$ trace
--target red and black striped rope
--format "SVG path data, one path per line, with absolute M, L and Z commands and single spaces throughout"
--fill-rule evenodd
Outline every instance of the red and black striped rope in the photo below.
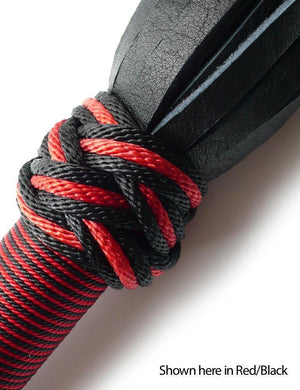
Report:
M 17 199 L 21 212 L 21 218 L 1 242 L 0 250 L 0 389 L 21 389 L 109 284 L 112 288 L 148 286 L 154 277 L 175 265 L 180 253 L 180 242 L 184 234 L 184 226 L 192 217 L 207 187 L 186 159 L 169 151 L 156 136 L 149 135 L 138 127 L 116 97 L 102 92 L 94 99 L 88 99 L 79 107 L 74 110 L 71 118 L 54 126 L 42 143 L 38 157 L 24 165 L 20 172 L 17 193 Z

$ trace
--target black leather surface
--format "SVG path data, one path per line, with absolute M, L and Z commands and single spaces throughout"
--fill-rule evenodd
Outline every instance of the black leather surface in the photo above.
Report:
M 190 103 L 186 109 L 161 129 L 160 134 L 178 150 L 189 150 L 218 122 L 241 101 L 265 74 L 274 66 L 277 61 L 295 41 L 300 34 L 300 8 L 295 5 L 290 8 L 280 17 L 263 33 L 253 43 L 227 70 L 202 92 L 200 96 Z M 259 9 L 248 22 L 248 34 L 253 31 L 264 21 L 262 14 L 266 18 L 270 16 L 278 6 L 273 2 L 271 7 Z M 213 63 L 192 89 L 195 89 L 209 80 L 209 76 L 219 65 Z M 242 41 L 239 37 L 226 52 L 226 58 L 230 59 L 230 54 L 239 49 L 239 45 L 246 44 L 248 35 Z M 181 131 L 184 122 L 189 123 L 189 132 Z M 269 84 L 264 87 L 268 89 L 273 85 Z M 294 76 L 297 76 L 297 69 L 294 69 Z M 244 35 L 245 27 L 241 33 Z
M 223 1 L 209 0 L 143 0 L 124 35 L 116 55 L 111 77 L 111 88 L 122 100 L 141 125 L 149 132 L 155 131 L 172 147 L 192 158 L 205 178 L 211 180 L 238 162 L 275 132 L 280 124 L 297 104 L 300 87 L 299 43 L 300 29 L 300 0 L 229 0 Z M 186 100 L 190 102 L 184 109 L 178 110 Z M 212 74 L 221 74 L 209 84 Z M 232 63 L 228 60 L 238 52 L 239 54 Z M 231 63 L 224 71 L 220 71 L 226 62 Z M 202 91 L 197 96 L 189 100 L 198 90 Z M 249 37 L 253 40 L 247 48 Z M 166 120 L 171 113 L 173 117 Z
M 188 153 L 196 163 L 202 175 L 209 181 L 229 169 L 246 156 L 253 150 L 273 135 L 281 126 L 288 117 L 287 113 L 292 114 L 295 109 L 299 106 L 300 102 L 299 98 L 300 94 L 300 37 L 262 79 L 225 118 L 207 133 Z M 283 110 L 290 105 L 290 108 L 286 111 Z
M 177 75 L 188 59 L 204 40 L 209 33 L 237 0 L 149 0 L 143 0 L 124 35 L 116 54 L 110 81 L 110 88 L 121 97 L 126 105 L 141 123 L 143 127 L 147 127 Z
M 164 116 L 165 111 L 169 111 L 183 100 L 200 85 L 204 83 L 213 72 L 222 65 L 255 30 L 282 2 L 281 0 L 264 1 L 260 0 L 254 2 L 244 1 L 243 6 L 247 5 L 247 8 L 242 8 L 239 2 L 231 9 L 205 38 L 185 64 L 170 87 L 148 126 L 151 131 Z M 235 83 L 240 94 L 246 93 L 246 90 L 241 83 L 246 80 L 242 80 L 251 76 L 254 81 L 260 75 L 256 75 L 252 66 L 251 74 L 247 73 L 247 77 L 243 76 L 245 67 L 230 68 L 229 71 L 235 76 L 231 82 L 230 88 L 232 96 L 232 81 L 237 80 Z M 251 60 L 251 54 L 250 52 L 246 60 L 246 66 L 256 65 Z M 271 62 L 272 51 L 268 48 L 269 54 L 265 59 L 266 62 Z M 222 99 L 223 92 L 216 105 L 221 108 L 220 103 L 225 104 L 225 99 Z M 218 90 L 214 88 L 212 102 L 216 101 Z M 211 107 L 210 113 L 213 118 L 216 114 L 215 107 Z M 183 93 L 180 89 L 175 90 L 176 86 L 185 84 Z M 241 68 L 240 74 L 234 73 Z M 261 73 L 263 71 L 257 68 L 256 71 Z M 286 46 L 283 39 L 281 45 Z M 238 6 L 239 14 L 237 14 L 236 9 Z M 193 75 L 192 82 L 189 81 Z M 227 91 L 226 96 L 229 91 L 226 85 Z M 201 101 L 206 102 L 202 97 Z M 168 103 L 172 102 L 171 107 Z M 276 57 L 276 53 L 272 56 Z

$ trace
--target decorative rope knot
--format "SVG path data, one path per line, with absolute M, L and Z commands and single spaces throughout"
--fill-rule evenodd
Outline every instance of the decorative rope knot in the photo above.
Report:
M 20 172 L 17 197 L 23 221 L 32 234 L 55 253 L 61 254 L 76 261 L 85 269 L 97 274 L 109 285 L 115 288 L 145 286 L 151 283 L 153 276 L 158 275 L 175 265 L 180 255 L 180 241 L 184 235 L 184 226 L 192 217 L 206 190 L 206 185 L 199 177 L 189 161 L 173 153 L 155 136 L 148 134 L 140 129 L 117 98 L 107 93 L 101 93 L 94 99 L 88 99 L 73 111 L 72 117 L 55 125 L 44 139 L 39 151 L 39 156 L 24 165 Z

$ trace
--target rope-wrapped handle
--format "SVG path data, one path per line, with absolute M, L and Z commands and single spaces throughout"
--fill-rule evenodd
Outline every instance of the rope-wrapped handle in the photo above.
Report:
M 0 311 L 1 315 L 0 378 L 0 389 L 21 389 L 108 285 L 114 288 L 133 288 L 150 285 L 153 277 L 159 275 L 176 264 L 180 253 L 180 242 L 184 234 L 184 226 L 192 217 L 206 190 L 206 185 L 192 168 L 191 162 L 171 153 L 156 137 L 141 131 L 117 98 L 103 92 L 94 99 L 88 99 L 79 107 L 75 109 L 71 118 L 54 126 L 42 143 L 38 157 L 24 165 L 20 172 L 17 193 L 17 198 L 22 217 L 3 240 L 0 250 Z

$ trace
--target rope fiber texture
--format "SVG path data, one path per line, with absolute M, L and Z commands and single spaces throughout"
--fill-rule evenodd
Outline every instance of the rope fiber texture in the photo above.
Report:
M 43 140 L 38 156 L 24 165 L 20 172 L 17 190 L 17 199 L 21 214 L 21 218 L 1 242 L 0 251 L 0 389 L 22 389 L 28 381 L 88 309 L 108 286 L 115 288 L 134 288 L 151 284 L 152 279 L 175 265 L 180 255 L 180 242 L 184 235 L 184 227 L 193 216 L 197 207 L 206 191 L 206 186 L 188 160 L 172 152 L 155 136 L 147 134 L 136 124 L 118 99 L 109 93 L 99 93 L 95 99 L 88 99 L 73 111 L 72 117 L 55 125 Z

